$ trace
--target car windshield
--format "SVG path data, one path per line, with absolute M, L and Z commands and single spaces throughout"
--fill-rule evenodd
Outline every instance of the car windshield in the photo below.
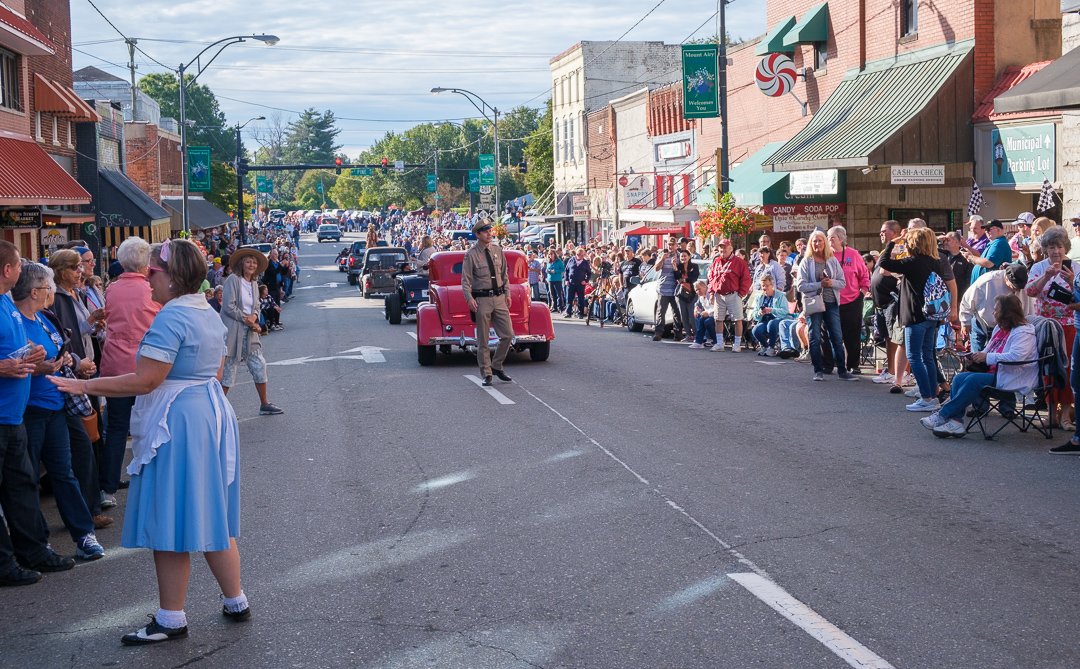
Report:
M 320 231 L 337 231 L 339 226 L 335 225 L 329 224 L 325 224 L 320 227 Z
M 368 256 L 366 262 L 367 266 L 373 269 L 395 269 L 402 263 L 408 261 L 404 253 L 375 253 Z

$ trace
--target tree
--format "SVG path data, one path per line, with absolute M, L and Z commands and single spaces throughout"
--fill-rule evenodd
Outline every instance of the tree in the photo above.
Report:
M 687 41 L 687 44 L 718 44 L 717 33 L 712 34 L 714 35 L 702 38 L 697 38 Z M 729 31 L 725 31 L 726 37 L 726 46 L 732 46 L 741 44 L 746 41 L 744 38 L 732 35 Z
M 206 199 L 224 212 L 236 212 L 237 205 L 236 173 L 232 164 L 213 160 L 211 164 L 211 182 L 212 190 L 204 194 Z
M 290 122 L 286 128 L 281 157 L 284 163 L 316 163 L 331 164 L 341 147 L 335 140 L 341 131 L 335 127 L 334 113 L 330 110 L 321 113 L 309 108 L 304 111 L 296 120 Z M 295 173 L 284 172 L 281 181 L 281 196 L 286 199 L 299 200 L 298 186 L 302 177 Z
M 332 171 L 326 170 L 307 170 L 300 178 L 296 186 L 293 201 L 303 209 L 319 209 L 323 207 L 338 208 L 338 204 L 334 200 L 331 195 L 339 177 Z M 324 194 L 320 194 L 319 189 L 320 183 Z
M 516 167 L 523 160 L 525 141 L 531 134 L 535 132 L 540 122 L 540 112 L 535 109 L 523 106 L 517 106 L 500 119 L 499 127 L 500 149 L 500 160 L 508 167 Z
M 540 118 L 537 128 L 528 138 L 525 144 L 524 155 L 528 165 L 528 170 L 524 180 L 526 190 L 539 199 L 550 189 L 554 179 L 552 135 L 552 105 L 550 97 L 547 102 L 545 115 Z

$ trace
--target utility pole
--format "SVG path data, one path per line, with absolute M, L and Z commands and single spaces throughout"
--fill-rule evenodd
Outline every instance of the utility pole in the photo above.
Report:
M 721 123 L 721 145 L 719 151 L 719 160 L 717 166 L 717 199 L 729 192 L 729 162 L 728 129 L 727 80 L 727 56 L 725 7 L 729 0 L 718 0 L 718 33 L 718 86 Z
M 437 147 L 435 150 L 434 165 L 435 184 L 434 199 L 434 209 L 439 210 L 438 176 L 438 162 L 439 150 Z
M 499 148 L 498 126 L 499 110 L 492 107 L 494 120 L 494 155 L 496 163 L 495 180 L 494 220 L 497 222 L 501 221 L 500 199 Z
M 125 40 L 128 47 L 129 57 L 129 62 L 128 66 L 130 74 L 130 81 L 131 89 L 130 93 L 131 113 L 131 121 L 138 121 L 136 111 L 137 90 L 136 87 L 136 67 L 134 58 L 135 46 L 138 41 L 130 38 Z
M 243 164 L 243 149 L 241 137 L 241 125 L 238 123 L 235 129 L 236 157 L 235 167 L 237 184 L 237 212 L 238 232 L 240 239 L 240 247 L 246 243 L 246 230 L 244 214 L 243 187 L 245 171 Z

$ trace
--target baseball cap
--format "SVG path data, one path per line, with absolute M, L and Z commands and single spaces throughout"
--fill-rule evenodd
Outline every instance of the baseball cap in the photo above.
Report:
M 992 219 L 992 220 L 984 224 L 984 228 L 988 229 L 991 228 L 996 227 L 1000 229 L 1004 229 L 1004 225 L 1001 220 L 996 219 Z
M 1075 224 L 1080 224 L 1080 212 L 1076 212 L 1069 220 Z
M 1035 219 L 1034 213 L 1029 212 L 1023 212 L 1018 214 L 1016 218 L 1016 223 L 1024 225 L 1031 225 Z
M 1010 263 L 1004 265 L 1004 269 L 1008 282 L 1018 290 L 1025 288 L 1028 281 L 1028 270 L 1022 263 Z

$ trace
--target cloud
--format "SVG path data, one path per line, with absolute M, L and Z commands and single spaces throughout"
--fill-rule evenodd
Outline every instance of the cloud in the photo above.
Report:
M 141 38 L 140 47 L 160 62 L 171 65 L 190 60 L 210 40 L 236 34 L 273 33 L 282 39 L 276 48 L 252 42 L 227 48 L 200 79 L 222 97 L 221 105 L 231 124 L 273 111 L 250 103 L 291 110 L 332 108 L 340 120 L 341 140 L 354 155 L 389 130 L 405 130 L 418 120 L 472 117 L 477 113 L 461 96 L 432 96 L 427 93 L 434 86 L 454 86 L 472 90 L 503 111 L 521 104 L 540 107 L 548 96 L 550 58 L 580 40 L 614 40 L 657 3 L 653 0 L 628 0 L 617 5 L 601 0 L 548 0 L 539 3 L 520 0 L 474 0 L 466 5 L 424 0 L 388 2 L 332 0 L 310 8 L 292 0 L 190 0 L 180 3 L 169 0 L 97 0 L 96 4 L 129 37 Z M 716 0 L 667 0 L 624 40 L 658 40 L 679 44 L 716 11 Z M 740 0 L 727 7 L 729 33 L 748 38 L 764 33 L 764 0 Z M 118 35 L 82 0 L 72 1 L 73 42 L 119 39 Z M 75 47 L 117 64 L 127 63 L 127 49 L 121 41 Z M 126 78 L 126 71 L 76 51 L 75 69 L 91 64 Z M 137 52 L 140 73 L 163 70 Z M 715 27 L 710 20 L 696 36 L 714 35 Z

